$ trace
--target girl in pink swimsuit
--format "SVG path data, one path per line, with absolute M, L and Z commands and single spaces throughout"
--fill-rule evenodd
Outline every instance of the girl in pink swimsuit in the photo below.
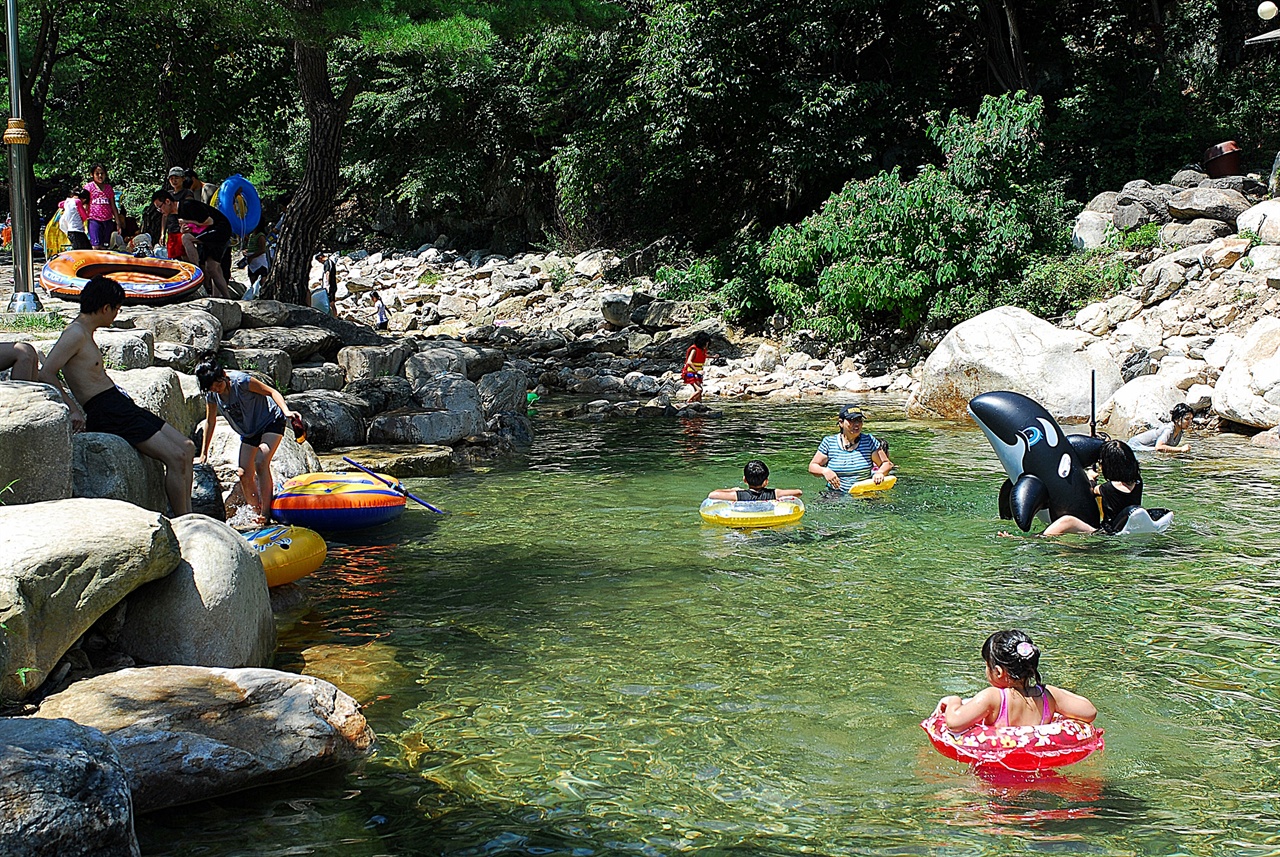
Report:
M 1039 672 L 1040 650 L 1025 633 L 1017 630 L 995 632 L 983 643 L 982 656 L 986 664 L 986 676 L 990 686 L 966 701 L 955 695 L 942 697 L 935 712 L 944 713 L 947 730 L 960 733 L 979 723 L 994 726 L 1035 726 L 1050 722 L 1056 714 L 1065 718 L 1091 723 L 1097 717 L 1097 710 L 1087 698 L 1060 688 L 1043 684 Z

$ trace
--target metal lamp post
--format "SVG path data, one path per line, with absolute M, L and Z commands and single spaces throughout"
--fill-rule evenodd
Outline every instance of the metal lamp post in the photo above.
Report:
M 14 293 L 8 305 L 8 312 L 37 312 L 42 308 L 33 288 L 32 239 L 27 172 L 30 137 L 22 117 L 21 94 L 21 76 L 18 52 L 18 26 L 16 0 L 6 0 L 8 61 L 11 116 L 3 136 L 3 143 L 8 147 L 11 200 Z
M 1260 18 L 1265 21 L 1269 21 L 1276 17 L 1279 10 L 1275 2 L 1271 0 L 1265 0 L 1257 7 L 1257 13 Z M 1274 30 L 1258 36 L 1250 38 L 1245 41 L 1245 45 L 1280 40 L 1280 30 Z

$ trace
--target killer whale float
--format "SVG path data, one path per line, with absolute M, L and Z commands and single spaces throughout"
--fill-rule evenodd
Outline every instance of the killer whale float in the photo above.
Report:
M 968 410 L 991 444 L 1008 477 L 999 490 L 999 510 L 1002 518 L 1013 520 L 1023 532 L 1029 531 L 1033 518 L 1038 516 L 1047 523 L 1070 514 L 1096 529 L 1101 523 L 1099 507 L 1086 469 L 1096 466 L 1104 442 L 1102 438 L 1079 434 L 1067 434 L 1040 404 L 1021 394 L 1008 391 L 982 393 L 969 402 Z M 1132 507 L 1127 522 L 1118 534 L 1164 533 L 1172 523 L 1173 513 L 1160 509 L 1155 519 L 1142 507 Z

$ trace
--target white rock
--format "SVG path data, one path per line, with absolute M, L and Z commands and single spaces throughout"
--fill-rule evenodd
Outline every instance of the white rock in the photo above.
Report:
M 1099 421 L 1112 436 L 1124 438 L 1130 437 L 1166 420 L 1173 406 L 1184 401 L 1184 393 L 1173 384 L 1169 378 L 1156 375 L 1146 375 L 1134 379 L 1119 389 L 1103 404 L 1098 413 Z
M 1213 387 L 1205 384 L 1193 384 L 1187 391 L 1184 401 L 1189 407 L 1198 412 L 1205 410 L 1212 406 Z
M 1273 317 L 1263 317 L 1253 324 L 1224 369 L 1214 390 L 1213 403 L 1214 411 L 1224 418 L 1246 425 L 1269 428 L 1280 424 L 1280 320 Z
M 954 419 L 965 419 L 969 400 L 980 393 L 995 390 L 1012 390 L 1032 397 L 1058 418 L 1087 420 L 1090 409 L 1090 372 L 1096 372 L 1097 396 L 1103 401 L 1120 388 L 1122 381 L 1119 368 L 1105 346 L 1080 333 L 1061 330 L 1021 309 L 1001 306 L 965 322 L 951 330 L 926 361 L 924 378 L 909 411 L 914 417 L 934 415 Z
M 1280 244 L 1280 200 L 1272 199 L 1254 205 L 1246 210 L 1237 217 L 1236 226 L 1239 231 L 1249 231 L 1258 235 L 1265 244 Z

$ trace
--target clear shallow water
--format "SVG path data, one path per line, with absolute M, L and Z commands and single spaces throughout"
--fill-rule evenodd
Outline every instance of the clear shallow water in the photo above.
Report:
M 444 519 L 410 510 L 398 523 L 331 546 L 331 559 L 310 584 L 315 604 L 282 632 L 278 666 L 328 678 L 361 700 L 381 742 L 378 755 L 360 768 L 143 818 L 138 822 L 144 853 L 180 855 L 409 855 L 930 854 L 1280 854 L 1280 529 L 1275 512 L 1280 459 L 1260 458 L 1239 438 L 1194 436 L 1192 458 L 1144 461 L 1147 502 L 1176 510 L 1174 530 L 1160 539 L 1001 539 L 995 509 L 1000 466 L 977 428 L 902 421 L 898 405 L 871 407 L 868 429 L 891 441 L 901 480 L 885 495 L 823 501 L 805 468 L 821 435 L 835 431 L 833 406 L 730 407 L 721 421 L 586 424 L 540 420 L 537 445 L 526 458 L 480 473 L 413 482 L 413 490 L 452 513 Z M 1042 644 L 1044 679 L 1088 695 L 1100 709 L 1108 750 L 1031 787 L 989 784 L 931 750 L 917 724 L 945 692 L 969 694 L 983 686 L 979 646 L 989 631 L 1016 625 Z M 746 534 L 702 525 L 695 508 L 707 490 L 736 483 L 746 457 L 766 458 L 776 487 L 804 487 L 809 511 L 796 527 Z

